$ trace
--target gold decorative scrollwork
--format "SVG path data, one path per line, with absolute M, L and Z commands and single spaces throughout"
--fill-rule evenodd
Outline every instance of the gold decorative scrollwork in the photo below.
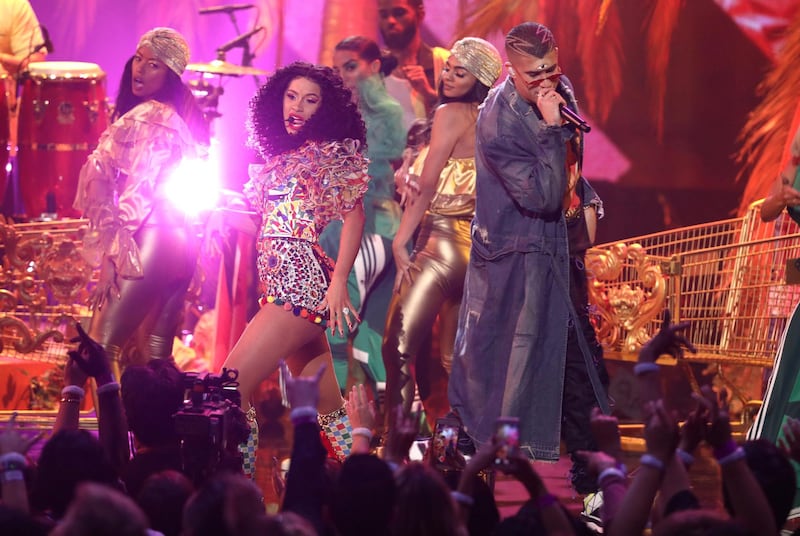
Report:
M 37 332 L 33 330 L 23 321 L 13 316 L 0 317 L 0 331 L 4 331 L 8 328 L 12 328 L 16 335 L 16 339 L 13 343 L 14 349 L 20 353 L 29 353 L 41 347 L 46 340 L 51 339 L 55 342 L 63 342 L 64 336 L 62 332 L 56 329 L 50 329 L 45 331 Z M 0 351 L 4 349 L 3 339 L 0 337 Z
M 37 354 L 31 359 L 42 359 L 54 343 L 63 343 L 65 330 L 77 319 L 85 315 L 89 287 L 95 270 L 82 258 L 80 243 L 85 230 L 85 220 L 70 220 L 16 224 L 0 217 L 0 249 L 2 253 L 2 273 L 0 284 L 0 350 L 5 350 L 20 354 Z
M 586 264 L 589 281 L 590 303 L 597 318 L 597 337 L 606 348 L 617 350 L 624 354 L 636 353 L 650 337 L 646 327 L 662 311 L 666 298 L 667 284 L 661 269 L 660 263 L 651 258 L 640 244 L 617 243 L 605 250 L 593 249 L 587 253 Z M 628 275 L 624 283 L 619 280 L 624 275 Z

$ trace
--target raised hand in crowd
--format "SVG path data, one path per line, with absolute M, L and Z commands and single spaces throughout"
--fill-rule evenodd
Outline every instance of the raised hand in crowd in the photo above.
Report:
M 317 420 L 317 408 L 320 396 L 319 384 L 325 369 L 323 364 L 315 375 L 304 377 L 293 377 L 285 361 L 280 361 L 279 366 L 288 401 L 292 409 L 290 416 L 294 429 L 294 438 L 289 471 L 286 478 L 283 502 L 283 509 L 297 514 L 310 521 L 321 534 L 325 525 L 322 513 L 324 502 L 328 492 L 325 475 L 325 467 L 326 451 L 320 439 L 320 430 Z
M 515 450 L 509 454 L 506 463 L 496 463 L 496 469 L 505 474 L 513 476 L 522 484 L 529 493 L 530 499 L 538 512 L 543 527 L 547 535 L 574 535 L 575 531 L 567 513 L 556 496 L 549 492 L 542 478 L 533 466 L 525 453 L 520 450 Z M 502 447 L 502 442 L 497 447 Z
M 639 393 L 642 405 L 662 398 L 658 372 L 659 368 L 655 361 L 662 355 L 668 354 L 679 360 L 683 357 L 685 349 L 695 354 L 696 349 L 682 333 L 689 327 L 689 322 L 683 322 L 676 324 L 671 324 L 671 314 L 669 310 L 665 310 L 663 323 L 658 333 L 649 340 L 641 349 L 638 355 L 638 363 L 634 368 L 634 372 L 638 379 Z
M 644 435 L 646 446 L 646 452 L 641 459 L 641 463 L 636 475 L 628 489 L 608 531 L 612 535 L 622 535 L 641 534 L 646 526 L 656 494 L 661 485 L 665 470 L 674 453 L 679 441 L 679 428 L 676 416 L 664 407 L 663 401 L 659 400 L 647 402 L 644 407 L 645 419 Z
M 610 526 L 613 519 L 621 504 L 627 488 L 627 470 L 621 462 L 622 450 L 618 419 L 614 416 L 605 414 L 596 406 L 591 412 L 590 423 L 593 436 L 598 447 L 598 451 L 578 451 L 577 455 L 586 461 L 589 474 L 597 480 L 598 488 L 603 492 L 603 503 L 602 514 L 604 527 Z
M 353 386 L 345 402 L 345 409 L 350 420 L 353 430 L 353 444 L 351 448 L 351 454 L 366 453 L 370 452 L 370 442 L 375 432 L 375 426 L 377 421 L 374 401 L 369 399 L 364 383 Z
M 728 405 L 728 391 L 722 388 L 718 394 L 709 386 L 702 386 L 701 392 L 706 401 L 709 412 L 709 424 L 706 435 L 706 441 L 713 449 L 713 454 L 720 467 L 723 486 L 728 493 L 733 516 L 741 525 L 757 534 L 776 534 L 777 530 L 770 505 L 754 475 L 747 464 L 745 451 L 736 442 L 733 438 Z
M 305 377 L 293 377 L 285 361 L 280 361 L 280 365 L 281 374 L 285 387 L 288 402 L 292 409 L 303 408 L 312 408 L 316 409 L 319 403 L 319 384 L 326 367 L 325 365 L 320 366 L 319 370 L 313 376 Z
M 711 408 L 709 401 L 704 396 L 693 393 L 692 396 L 698 403 L 696 409 L 689 413 L 681 428 L 681 435 L 678 449 L 690 455 L 693 455 L 697 447 L 706 437 L 708 425 L 710 420 Z
M 593 437 L 599 450 L 604 452 L 616 459 L 619 463 L 622 453 L 621 436 L 618 419 L 614 416 L 604 414 L 599 407 L 594 407 L 591 412 L 590 419 L 590 424 Z
M 400 465 L 408 461 L 409 452 L 412 445 L 419 433 L 419 419 L 418 415 L 404 412 L 402 406 L 399 404 L 393 408 L 386 410 L 392 412 L 393 423 L 389 428 L 383 455 L 384 460 L 391 464 Z
M 40 440 L 45 433 L 41 432 L 29 438 L 24 437 L 20 432 L 16 423 L 18 414 L 15 410 L 6 425 L 0 432 L 0 482 L 2 482 L 2 503 L 11 508 L 25 512 L 29 512 L 29 505 L 24 471 L 27 466 L 26 454 L 34 444 Z
M 120 384 L 115 380 L 110 359 L 105 349 L 88 335 L 80 323 L 76 323 L 77 336 L 69 341 L 78 344 L 76 349 L 68 351 L 68 375 L 65 371 L 65 380 L 84 382 L 88 376 L 93 378 L 96 386 L 98 409 L 98 423 L 99 439 L 115 468 L 119 469 L 129 460 L 130 454 L 128 443 L 128 429 L 120 395 Z M 86 395 L 79 385 L 73 383 L 64 386 L 55 432 L 62 428 L 77 429 L 81 399 Z
M 110 360 L 104 348 L 89 336 L 82 327 L 80 323 L 76 323 L 75 327 L 78 333 L 77 337 L 73 338 L 70 342 L 75 343 L 79 343 L 77 349 L 69 351 L 68 354 L 70 361 L 78 365 L 81 370 L 88 376 L 94 378 L 97 383 L 98 388 L 106 384 L 114 381 Z
M 694 354 L 697 351 L 693 344 L 683 335 L 684 331 L 690 327 L 690 322 L 682 322 L 675 324 L 671 324 L 671 314 L 669 310 L 665 310 L 662 325 L 658 333 L 647 342 L 641 349 L 638 356 L 638 363 L 655 363 L 659 356 L 666 354 L 670 355 L 677 359 L 683 358 L 685 348 Z

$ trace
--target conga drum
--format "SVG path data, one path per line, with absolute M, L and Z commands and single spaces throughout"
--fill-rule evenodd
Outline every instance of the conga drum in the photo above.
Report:
M 96 147 L 100 135 L 107 126 L 107 102 L 105 90 L 105 74 L 98 65 L 92 63 L 55 61 L 31 63 L 22 86 L 22 91 L 19 101 L 18 152 L 19 185 L 26 215 L 34 220 L 44 214 L 54 214 L 58 217 L 80 217 L 79 213 L 72 208 L 77 188 L 79 171 L 89 155 Z
M 0 204 L 2 204 L 4 198 L 8 175 L 7 165 L 9 160 L 10 142 L 10 130 L 9 111 L 11 100 L 10 86 L 12 79 L 8 75 L 0 74 Z

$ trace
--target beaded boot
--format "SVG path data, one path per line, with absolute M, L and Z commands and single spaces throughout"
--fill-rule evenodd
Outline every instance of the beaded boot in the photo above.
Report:
M 255 480 L 256 466 L 256 457 L 259 440 L 259 433 L 256 410 L 252 405 L 246 413 L 246 419 L 250 427 L 250 432 L 246 441 L 238 445 L 238 449 L 242 456 L 242 466 L 243 474 L 250 479 Z
M 344 461 L 349 454 L 352 444 L 352 426 L 346 413 L 344 406 L 330 413 L 318 416 L 318 421 L 320 426 L 332 448 L 335 455 L 340 461 Z

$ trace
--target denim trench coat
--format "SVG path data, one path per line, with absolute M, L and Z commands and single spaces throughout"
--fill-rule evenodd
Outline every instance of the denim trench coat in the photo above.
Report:
M 562 395 L 569 315 L 568 272 L 568 240 L 562 202 L 567 183 L 565 142 L 577 134 L 568 127 L 548 127 L 538 116 L 536 110 L 517 94 L 509 77 L 490 93 L 479 112 L 476 145 L 476 213 L 471 227 L 472 244 L 457 332 L 453 367 L 449 383 L 450 405 L 460 416 L 469 436 L 480 444 L 491 440 L 497 416 L 514 416 L 520 418 L 520 444 L 533 459 L 557 460 L 559 456 Z

